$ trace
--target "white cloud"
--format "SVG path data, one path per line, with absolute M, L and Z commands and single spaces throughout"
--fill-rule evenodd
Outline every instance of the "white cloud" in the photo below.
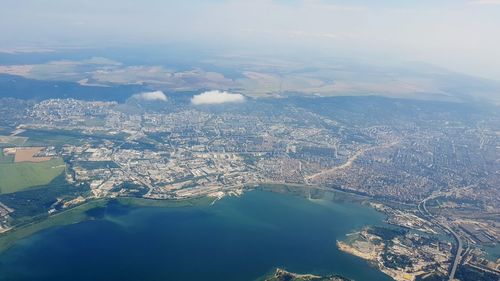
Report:
M 195 105 L 212 104 L 235 103 L 245 102 L 245 97 L 240 94 L 230 93 L 226 91 L 221 91 L 216 90 L 212 91 L 207 91 L 197 95 L 193 96 L 190 102 Z
M 167 96 L 161 91 L 155 91 L 151 92 L 146 92 L 133 95 L 132 98 L 148 101 L 167 101 Z

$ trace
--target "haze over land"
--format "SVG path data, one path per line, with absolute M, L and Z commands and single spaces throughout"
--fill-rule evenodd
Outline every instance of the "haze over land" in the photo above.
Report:
M 420 61 L 434 64 L 465 73 L 500 80 L 500 39 L 498 35 L 500 4 L 495 0 L 394 1 L 390 0 L 373 1 L 367 0 L 294 0 L 290 1 L 272 0 L 242 1 L 233 0 L 223 1 L 149 1 L 139 4 L 134 1 L 109 0 L 105 1 L 10 1 L 2 1 L 0 20 L 1 47 L 6 51 L 16 52 L 49 51 L 55 46 L 65 46 L 70 48 L 136 45 L 151 45 L 172 44 L 196 47 L 207 50 L 218 50 L 229 54 L 248 53 L 273 55 L 292 54 L 297 57 L 310 57 L 316 55 L 364 58 L 386 62 L 395 60 L 404 61 Z
M 56 0 L 49 3 L 42 1 L 5 1 L 0 12 L 0 73 L 18 75 L 31 79 L 69 81 L 88 86 L 143 85 L 150 91 L 161 90 L 167 93 L 173 91 L 221 90 L 257 97 L 275 97 L 292 94 L 328 96 L 347 95 L 377 95 L 429 100 L 500 102 L 500 37 L 497 32 L 500 27 L 500 5 L 498 1 L 459 0 L 429 1 L 306 0 L 288 1 L 268 0 L 246 1 L 152 1 L 139 5 L 131 1 L 86 1 L 78 4 Z

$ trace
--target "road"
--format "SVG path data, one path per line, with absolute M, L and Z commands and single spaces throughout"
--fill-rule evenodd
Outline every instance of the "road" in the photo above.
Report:
M 453 260 L 452 266 L 450 271 L 448 280 L 451 281 L 455 280 L 454 276 L 455 276 L 456 271 L 461 259 L 461 255 L 463 250 L 463 245 L 461 240 L 458 234 L 447 224 L 439 221 L 427 210 L 426 203 L 429 200 L 435 198 L 439 196 L 439 194 L 435 194 L 437 195 L 432 195 L 428 197 L 419 203 L 418 208 L 422 215 L 428 217 L 436 224 L 440 227 L 448 232 L 453 236 L 456 241 L 457 247 Z
M 119 169 L 131 179 L 137 181 L 148 188 L 148 194 L 155 188 L 149 183 L 145 181 L 139 176 L 134 173 L 128 168 L 121 165 L 119 161 L 117 161 L 114 157 L 114 153 L 123 146 L 126 142 L 127 141 L 123 141 L 119 146 L 114 147 L 110 155 L 111 159 L 119 168 Z
M 363 148 L 357 151 L 350 157 L 347 160 L 344 164 L 330 168 L 331 169 L 324 170 L 312 175 L 310 175 L 304 178 L 307 184 L 310 180 L 316 180 L 321 177 L 324 176 L 334 173 L 340 170 L 342 170 L 346 168 L 350 168 L 356 160 L 367 152 L 379 149 L 387 148 L 395 145 L 399 143 L 399 141 L 394 141 L 396 142 L 389 143 L 387 144 Z

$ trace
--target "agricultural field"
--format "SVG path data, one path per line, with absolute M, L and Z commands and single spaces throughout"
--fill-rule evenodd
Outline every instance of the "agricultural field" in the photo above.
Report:
M 19 146 L 21 146 L 25 144 L 28 139 L 27 137 L 11 136 L 6 136 L 0 135 L 0 147 Z
M 21 162 L 44 162 L 48 161 L 52 158 L 50 157 L 38 157 L 35 155 L 44 149 L 44 147 L 29 147 L 27 148 L 17 148 L 16 151 L 15 155 L 14 162 L 18 163 Z
M 0 147 L 0 164 L 5 163 L 12 163 L 14 159 L 14 156 L 12 155 L 6 155 L 4 154 L 2 149 Z
M 34 130 L 27 130 L 19 135 L 28 138 L 24 146 L 54 146 L 59 147 L 65 144 L 78 144 L 81 140 L 83 136 L 79 132 L 67 131 L 56 131 Z
M 26 162 L 15 163 L 11 161 L 3 161 L 6 156 L 0 155 L 0 194 L 11 193 L 24 190 L 33 187 L 48 184 L 65 170 L 65 162 L 60 158 L 55 158 L 48 161 L 38 163 Z

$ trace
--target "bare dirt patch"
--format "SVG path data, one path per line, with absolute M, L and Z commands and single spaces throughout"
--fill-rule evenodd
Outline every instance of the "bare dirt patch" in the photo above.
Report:
M 44 147 L 28 147 L 26 148 L 17 148 L 16 151 L 15 155 L 14 162 L 18 163 L 19 162 L 45 162 L 51 160 L 51 157 L 40 157 L 36 156 L 38 153 L 44 149 Z

